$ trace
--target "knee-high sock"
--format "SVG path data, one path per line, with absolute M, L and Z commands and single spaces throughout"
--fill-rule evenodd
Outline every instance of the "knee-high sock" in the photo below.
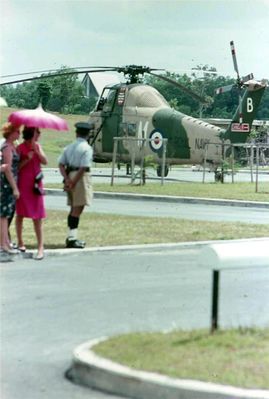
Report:
M 77 231 L 79 223 L 79 217 L 75 217 L 69 214 L 68 217 L 67 222 L 69 230 L 68 231 L 68 239 L 73 240 L 77 239 Z

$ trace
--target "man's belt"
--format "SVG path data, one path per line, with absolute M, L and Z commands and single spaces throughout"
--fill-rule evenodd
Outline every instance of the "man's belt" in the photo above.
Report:
M 69 166 L 67 168 L 68 173 L 72 171 L 77 171 L 81 168 L 79 167 L 77 167 Z M 88 167 L 84 167 L 84 171 L 86 172 L 90 172 L 90 168 Z

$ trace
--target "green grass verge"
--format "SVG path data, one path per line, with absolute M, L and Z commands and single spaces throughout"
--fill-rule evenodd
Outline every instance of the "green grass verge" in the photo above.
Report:
M 85 239 L 88 247 L 116 245 L 126 245 L 160 243 L 175 243 L 191 241 L 216 240 L 221 240 L 269 236 L 269 227 L 266 225 L 260 225 L 240 223 L 226 223 L 186 220 L 182 220 L 171 218 L 160 218 L 110 215 L 104 214 L 84 213 L 81 218 L 79 229 L 79 237 Z M 44 222 L 44 226 L 45 248 L 63 248 L 65 241 L 67 230 L 67 226 L 66 222 L 67 212 L 52 210 L 48 210 L 47 217 Z M 25 244 L 30 248 L 36 248 L 36 242 L 31 219 L 25 219 L 23 232 Z M 11 232 L 14 241 L 15 239 L 14 222 L 12 223 Z
M 94 187 L 96 191 L 104 191 L 127 192 L 139 194 L 148 194 L 193 197 L 215 198 L 232 199 L 258 201 L 262 201 L 269 202 L 269 180 L 268 183 L 260 183 L 260 192 L 255 193 L 255 185 L 250 183 L 236 183 L 232 184 L 210 183 L 202 184 L 204 183 L 165 183 L 164 185 L 153 183 L 147 183 L 143 186 L 133 186 L 126 184 L 116 184 L 113 186 L 102 184 L 95 184 Z
M 94 347 L 95 353 L 135 369 L 160 373 L 176 378 L 192 379 L 231 385 L 247 388 L 258 388 L 269 389 L 269 329 L 260 330 L 256 329 L 240 329 L 236 330 L 218 331 L 212 335 L 208 331 L 200 330 L 188 332 L 178 331 L 167 333 L 134 333 L 114 337 Z
M 138 194 L 178 196 L 191 197 L 213 198 L 230 199 L 243 200 L 265 202 L 269 202 L 269 182 L 259 184 L 259 192 L 255 194 L 255 184 L 247 183 L 222 184 L 220 183 L 192 183 L 194 182 L 187 183 L 183 182 L 177 183 L 172 183 L 168 182 L 163 185 L 155 183 L 147 183 L 143 186 L 137 185 L 131 185 L 126 182 L 125 184 L 119 184 L 117 183 L 112 186 L 108 183 L 94 183 L 94 190 L 97 191 L 111 192 L 130 193 Z M 62 184 L 55 184 L 49 183 L 45 185 L 48 188 L 62 188 Z

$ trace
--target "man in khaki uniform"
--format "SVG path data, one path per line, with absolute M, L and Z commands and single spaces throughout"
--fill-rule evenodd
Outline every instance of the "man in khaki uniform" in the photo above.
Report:
M 77 233 L 80 216 L 84 209 L 85 205 L 90 205 L 92 200 L 92 189 L 90 169 L 92 165 L 93 151 L 88 142 L 90 131 L 93 127 L 92 124 L 84 122 L 79 122 L 75 124 L 76 130 L 76 140 L 65 148 L 59 159 L 59 168 L 64 180 L 64 189 L 67 193 L 68 200 L 67 202 L 70 207 L 70 212 L 67 219 L 68 231 L 68 235 L 66 241 L 66 248 L 85 248 L 85 241 L 78 240 Z

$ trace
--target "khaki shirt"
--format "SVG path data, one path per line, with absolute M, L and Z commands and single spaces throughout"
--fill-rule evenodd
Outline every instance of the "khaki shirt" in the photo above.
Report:
M 83 167 L 92 167 L 93 152 L 92 148 L 84 138 L 78 137 L 75 142 L 71 143 L 66 147 L 61 155 L 58 160 L 59 164 L 67 165 L 78 168 Z

